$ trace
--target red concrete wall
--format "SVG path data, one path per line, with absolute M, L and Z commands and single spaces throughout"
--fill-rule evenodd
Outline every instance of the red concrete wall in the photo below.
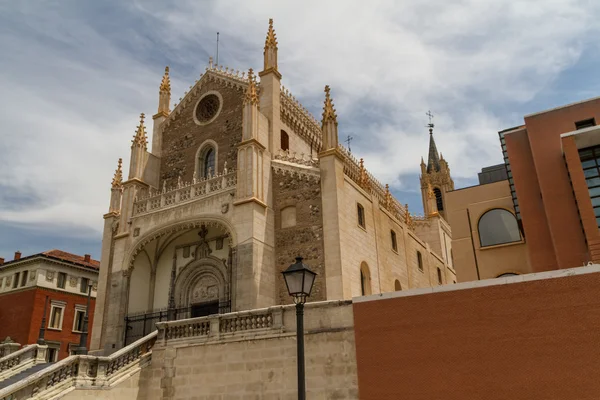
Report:
M 354 313 L 359 391 L 361 400 L 408 399 L 413 400 L 428 399 L 460 400 L 471 399 L 502 400 L 560 399 L 595 400 L 600 396 L 600 309 L 600 272 L 567 277 L 372 301 L 354 304 Z
M 86 305 L 87 296 L 40 288 L 33 288 L 25 290 L 0 295 L 0 339 L 9 336 L 22 345 L 35 343 L 39 336 L 39 331 L 41 324 L 46 296 L 49 297 L 46 320 L 45 340 L 61 342 L 59 354 L 59 359 L 67 357 L 69 343 L 79 343 L 81 333 L 74 333 L 72 329 L 74 321 L 75 305 Z M 66 303 L 61 331 L 48 329 L 51 299 Z M 88 328 L 88 349 L 91 338 L 95 300 L 91 298 Z
M 560 135 L 575 130 L 575 122 L 595 117 L 596 122 L 600 122 L 600 99 L 576 104 L 555 110 L 534 115 L 525 118 L 525 122 L 540 189 L 556 256 L 559 268 L 570 268 L 583 265 L 589 260 L 588 251 L 578 213 L 577 206 L 562 153 Z
M 539 185 L 534 162 L 531 151 L 527 131 L 522 130 L 505 134 L 505 139 L 515 187 L 519 205 L 531 265 L 534 272 L 553 270 L 558 268 L 557 262 Z

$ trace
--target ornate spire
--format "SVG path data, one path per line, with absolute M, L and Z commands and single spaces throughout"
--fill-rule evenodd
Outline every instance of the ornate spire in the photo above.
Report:
M 244 97 L 244 104 L 248 103 L 253 105 L 257 105 L 259 101 L 257 89 L 255 80 L 252 67 L 248 72 L 248 80 L 249 84 Z
M 431 126 L 429 129 L 430 136 L 429 149 L 427 168 L 427 173 L 436 172 L 440 172 L 440 160 L 436 145 L 433 136 L 433 129 Z
M 137 128 L 136 133 L 133 140 L 132 141 L 132 148 L 136 146 L 141 147 L 145 150 L 147 149 L 147 138 L 144 124 L 144 120 L 145 114 L 141 112 L 140 117 L 140 124 Z
M 386 190 L 385 195 L 385 206 L 388 210 L 390 208 L 392 200 L 391 198 L 391 194 L 389 190 L 389 184 L 386 184 L 385 187 Z
M 359 181 L 360 186 L 366 189 L 369 187 L 369 178 L 366 170 L 364 166 L 364 161 L 362 157 L 360 160 Z
M 121 187 L 122 183 L 122 158 L 119 158 L 118 162 L 118 166 L 115 172 L 112 182 L 112 187 L 113 189 Z
M 322 118 L 322 122 L 323 126 L 327 121 L 333 121 L 337 126 L 337 117 L 330 95 L 330 89 L 329 85 L 326 85 L 324 90 L 325 92 L 325 98 L 323 111 Z
M 170 95 L 171 85 L 170 87 L 169 67 L 167 66 L 166 65 L 164 74 L 161 83 L 159 91 L 161 93 L 169 93 Z
M 275 32 L 273 26 L 273 18 L 269 19 L 269 27 L 266 38 L 265 45 L 265 50 L 272 47 L 276 49 L 277 49 L 277 40 Z
M 264 67 L 263 72 L 270 70 L 277 71 L 278 67 L 277 62 L 277 51 L 278 49 L 277 44 L 277 40 L 275 32 L 273 28 L 273 19 L 269 19 L 269 27 L 266 38 L 265 42 L 264 51 Z

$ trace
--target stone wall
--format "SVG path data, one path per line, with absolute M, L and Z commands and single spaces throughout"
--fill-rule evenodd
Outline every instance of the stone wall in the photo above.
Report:
M 176 185 L 178 176 L 181 175 L 183 181 L 192 182 L 196 159 L 196 154 L 200 146 L 209 139 L 217 143 L 218 148 L 216 169 L 221 172 L 226 160 L 228 169 L 235 168 L 237 164 L 237 144 L 241 141 L 242 133 L 242 97 L 243 91 L 240 86 L 226 86 L 216 81 L 209 81 L 208 75 L 198 91 L 190 97 L 189 101 L 182 109 L 180 114 L 173 117 L 168 125 L 163 128 L 162 138 L 163 142 L 160 175 L 160 188 L 166 178 L 168 187 Z M 194 120 L 196 105 L 203 95 L 210 91 L 216 91 L 222 96 L 222 104 L 220 112 L 215 120 L 205 125 L 198 125 Z
M 171 400 L 184 399 L 297 399 L 297 387 L 295 306 L 277 306 L 272 308 L 186 321 L 197 321 L 195 326 L 199 326 L 203 320 L 210 329 L 210 333 L 202 333 L 197 329 L 198 336 L 175 338 L 170 333 L 167 340 L 159 339 L 153 349 L 152 363 L 147 374 L 152 377 L 145 389 L 148 400 L 167 399 Z M 352 305 L 348 301 L 309 303 L 305 309 L 305 346 L 307 399 L 358 399 Z M 270 328 L 242 327 L 240 332 L 223 334 L 223 318 L 241 318 L 268 313 L 274 315 Z M 159 338 L 167 326 L 185 325 L 190 323 L 183 321 L 162 324 L 159 330 Z M 184 328 L 177 332 L 191 332 Z
M 276 286 L 277 293 L 276 297 L 280 304 L 289 304 L 291 300 L 281 273 L 285 269 L 294 262 L 296 256 L 304 256 L 304 261 L 312 270 L 318 274 L 310 297 L 311 301 L 326 300 L 323 233 L 321 190 L 319 179 L 305 175 L 277 173 L 273 173 L 273 195 L 275 219 L 275 261 L 277 269 Z M 282 228 L 282 210 L 289 207 L 295 207 L 295 225 Z M 291 220 L 288 215 L 287 222 Z

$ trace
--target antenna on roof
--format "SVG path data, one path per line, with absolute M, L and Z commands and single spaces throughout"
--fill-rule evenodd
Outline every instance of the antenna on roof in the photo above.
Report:
M 216 56 L 216 64 L 218 67 L 219 63 L 219 32 L 217 32 L 217 39 Z

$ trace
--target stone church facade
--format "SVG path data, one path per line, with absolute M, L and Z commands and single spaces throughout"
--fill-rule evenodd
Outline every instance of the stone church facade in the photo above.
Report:
M 171 92 L 168 67 L 160 84 L 158 110 L 153 117 L 151 150 L 148 141 L 143 113 L 132 143 L 128 175 L 124 178 L 121 160 L 113 178 L 109 211 L 105 214 L 98 293 L 91 348 L 109 353 L 124 346 L 130 327 L 130 316 L 164 311 L 170 320 L 234 311 L 248 310 L 290 303 L 281 273 L 299 255 L 318 274 L 310 301 L 350 299 L 357 296 L 452 283 L 456 281 L 451 254 L 451 233 L 438 199 L 453 186 L 446 161 L 439 159 L 431 136 L 429 166 L 421 171 L 425 217 L 414 217 L 365 167 L 363 159 L 357 160 L 338 141 L 338 123 L 329 88 L 325 87 L 325 102 L 320 123 L 283 87 L 277 61 L 278 47 L 271 20 L 264 48 L 264 65 L 257 78 L 250 68 L 247 74 L 214 65 L 211 60 L 203 75 L 171 110 Z

